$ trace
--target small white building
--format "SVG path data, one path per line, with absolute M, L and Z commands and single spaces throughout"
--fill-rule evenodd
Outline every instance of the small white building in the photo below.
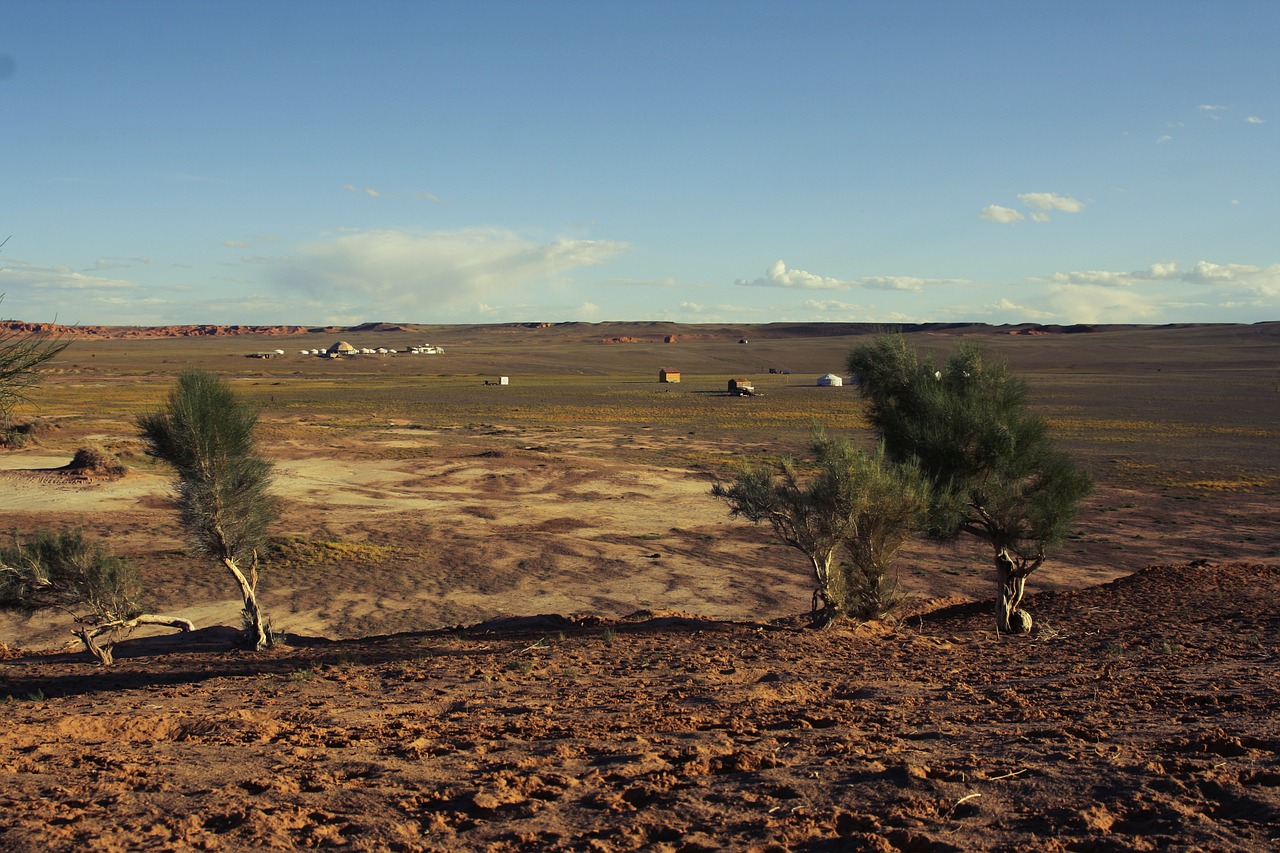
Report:
M 838 387 L 843 385 L 843 381 L 841 377 L 834 374 L 829 373 L 819 377 L 816 381 L 816 385 L 830 387 Z

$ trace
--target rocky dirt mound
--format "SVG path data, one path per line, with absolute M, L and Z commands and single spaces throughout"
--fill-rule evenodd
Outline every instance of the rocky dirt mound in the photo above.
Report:
M 136 640 L 118 645 L 116 667 L 100 671 L 75 654 L 15 658 L 0 664 L 0 696 L 11 695 L 0 753 L 0 847 L 7 850 L 239 849 L 325 846 L 411 850 L 1156 850 L 1160 849 L 1273 850 L 1280 841 L 1280 717 L 1274 682 L 1280 655 L 1280 565 L 1203 564 L 1152 568 L 1102 587 L 1034 597 L 1037 631 L 1029 637 L 997 637 L 988 606 L 960 605 L 916 616 L 896 628 L 847 627 L 825 632 L 643 613 L 628 621 L 538 617 L 450 631 L 279 647 L 259 656 L 229 651 L 226 632 L 202 632 L 190 640 Z
M 70 478 L 90 480 L 109 480 L 121 478 L 127 473 L 127 468 L 121 461 L 118 455 L 97 446 L 87 446 L 78 449 L 69 464 L 55 471 Z

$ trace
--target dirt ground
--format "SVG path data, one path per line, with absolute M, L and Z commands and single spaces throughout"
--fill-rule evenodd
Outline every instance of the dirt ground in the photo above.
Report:
M 448 375 L 405 359 L 355 366 L 296 359 L 252 364 L 200 340 L 89 342 L 36 389 L 51 427 L 37 446 L 0 453 L 0 526 L 18 531 L 75 524 L 141 565 L 153 610 L 195 620 L 196 635 L 139 634 L 116 645 L 117 664 L 104 670 L 64 647 L 69 617 L 0 615 L 0 701 L 8 697 L 0 758 L 0 849 L 255 849 L 259 848 L 676 850 L 1273 849 L 1280 838 L 1280 700 L 1274 675 L 1279 646 L 1280 324 L 990 339 L 1032 383 L 1035 405 L 1098 481 L 1070 540 L 1029 582 L 1036 631 L 1029 637 L 994 636 L 986 555 L 973 545 L 914 544 L 899 562 L 913 611 L 899 623 L 813 632 L 802 627 L 812 590 L 800 560 L 761 529 L 732 520 L 708 494 L 714 478 L 744 460 L 799 451 L 814 417 L 861 436 L 856 390 L 805 388 L 789 375 L 754 373 L 766 396 L 743 402 L 720 393 L 744 352 L 733 329 L 681 347 L 685 385 L 663 389 L 629 376 L 672 355 L 560 335 L 530 355 L 530 337 L 558 331 L 455 332 Z M 174 372 L 193 359 L 225 372 L 263 406 L 263 447 L 276 464 L 283 512 L 264 566 L 262 601 L 286 642 L 256 656 L 231 648 L 239 607 L 225 578 L 189 555 L 171 507 L 168 472 L 138 455 L 132 416 L 159 401 Z M 837 368 L 852 339 L 802 335 L 772 341 L 766 326 L 748 333 L 759 362 Z M 71 477 L 60 468 L 88 442 L 119 451 L 130 471 L 121 479 Z M 517 374 L 513 388 L 475 390 L 490 373 Z
M 1036 596 L 1039 631 L 1030 637 L 997 637 L 985 607 L 964 604 L 919 615 L 893 629 L 871 626 L 823 631 L 644 612 L 624 621 L 536 617 L 449 631 L 332 642 L 295 641 L 257 655 L 227 650 L 227 632 L 207 628 L 194 638 L 132 640 L 117 646 L 118 662 L 105 672 L 72 655 L 24 656 L 0 664 L 0 692 L 21 697 L 8 705 L 0 755 L 0 843 L 6 850 L 285 849 L 328 847 L 363 850 L 1273 850 L 1280 841 L 1280 718 L 1275 676 L 1280 659 L 1280 566 L 1207 564 L 1148 569 L 1105 586 Z

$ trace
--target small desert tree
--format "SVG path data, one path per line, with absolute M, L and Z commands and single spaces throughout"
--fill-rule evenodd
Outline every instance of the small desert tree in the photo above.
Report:
M 890 614 L 903 599 L 891 567 L 898 553 L 920 527 L 931 504 L 931 485 L 914 461 L 895 463 L 888 459 L 882 443 L 873 455 L 856 451 L 844 440 L 819 446 L 820 458 L 827 456 L 849 471 L 849 481 L 857 486 L 851 496 L 853 527 L 842 541 L 842 558 L 832 581 L 847 614 L 863 619 L 876 619 Z
M 257 600 L 258 550 L 277 514 L 277 501 L 270 492 L 273 465 L 258 453 L 254 435 L 258 414 L 249 404 L 237 397 L 225 382 L 206 372 L 193 369 L 181 374 L 164 410 L 140 416 L 137 421 L 149 454 L 172 465 L 176 473 L 175 489 L 181 522 L 201 552 L 219 562 L 232 575 L 242 596 L 247 643 L 257 650 L 270 643 L 267 622 Z
M 27 612 L 54 609 L 70 614 L 79 626 L 74 632 L 89 653 L 105 666 L 112 662 L 111 643 L 99 644 L 98 638 L 146 624 L 163 625 L 189 631 L 194 628 L 188 620 L 144 613 L 140 602 L 142 586 L 138 570 L 129 559 L 112 554 L 101 545 L 85 539 L 79 530 L 64 530 L 57 532 L 37 531 L 24 541 L 15 534 L 13 545 L 0 549 L 0 606 Z
M 871 588 L 879 595 L 894 555 L 903 545 L 928 503 L 926 481 L 910 467 L 889 463 L 881 449 L 873 457 L 852 448 L 846 441 L 830 440 L 817 431 L 811 445 L 815 460 L 803 469 L 790 459 L 780 460 L 773 469 L 746 468 L 729 483 L 715 483 L 711 494 L 727 502 L 732 516 L 770 525 L 780 540 L 803 553 L 810 563 L 816 585 L 813 604 L 816 622 L 825 626 L 850 613 L 865 616 L 879 615 L 883 610 L 864 594 Z M 843 547 L 849 560 L 837 565 L 836 558 Z
M 14 406 L 26 399 L 26 392 L 38 379 L 38 369 L 58 355 L 69 345 L 70 341 L 61 338 L 9 331 L 0 331 L 0 430 L 10 431 Z
M 885 337 L 855 349 L 849 356 L 848 369 L 857 377 L 862 395 L 870 403 L 869 418 L 881 437 L 891 460 L 915 460 L 935 487 L 929 532 L 939 539 L 950 539 L 964 532 L 986 542 L 992 548 L 998 583 L 997 623 L 1002 632 L 1030 631 L 1031 617 L 1021 606 L 1027 577 L 1045 561 L 1049 549 L 1064 539 L 1080 502 L 1092 489 L 1090 477 L 1050 440 L 1044 420 L 1027 410 L 1027 387 L 1001 360 L 988 357 L 981 346 L 965 343 L 940 366 L 919 356 L 901 337 Z

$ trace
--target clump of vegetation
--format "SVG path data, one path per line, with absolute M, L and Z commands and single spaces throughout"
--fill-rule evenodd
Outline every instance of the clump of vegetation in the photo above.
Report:
M 118 456 L 98 446 L 91 445 L 78 449 L 66 467 L 69 472 L 107 477 L 121 477 L 126 473 L 127 469 Z
M 70 341 L 63 338 L 5 331 L 0 333 L 0 429 L 9 441 L 12 433 L 12 416 L 15 405 L 27 399 L 26 392 L 38 379 L 38 369 L 54 358 L 70 345 Z
M 79 627 L 74 632 L 89 653 L 105 666 L 112 663 L 112 642 L 98 642 L 105 635 L 114 636 L 143 624 L 160 624 L 188 631 L 194 628 L 188 620 L 143 613 L 141 602 L 142 586 L 138 570 L 128 559 L 111 553 L 100 544 L 86 540 L 80 531 L 65 529 L 59 532 L 37 531 L 24 541 L 15 533 L 13 544 L 0 550 L 0 606 L 27 612 L 55 609 L 71 614 Z
M 997 626 L 1001 632 L 1023 633 L 1031 629 L 1031 615 L 1021 607 L 1027 577 L 1046 560 L 1049 550 L 1066 536 L 1081 500 L 1092 490 L 1091 478 L 1051 441 L 1044 420 L 1027 410 L 1027 388 L 1002 361 L 987 356 L 980 345 L 964 344 L 940 365 L 918 355 L 901 337 L 884 337 L 853 350 L 848 359 L 849 371 L 857 377 L 862 396 L 870 403 L 869 417 L 892 461 L 917 464 L 934 487 L 928 532 L 944 541 L 966 533 L 983 541 L 992 549 L 998 584 Z
M 921 522 L 930 503 L 930 487 L 914 462 L 897 463 L 888 459 L 882 446 L 872 455 L 855 449 L 845 440 L 831 440 L 818 431 L 810 445 L 815 458 L 804 466 L 783 458 L 771 468 L 749 468 L 740 472 L 731 483 L 716 483 L 711 493 L 728 503 L 731 515 L 759 523 L 768 523 L 781 541 L 803 553 L 810 563 L 816 585 L 813 602 L 815 623 L 826 626 L 847 615 L 867 619 L 888 615 L 899 601 L 891 573 L 894 557 Z
M 181 374 L 164 410 L 140 416 L 137 422 L 148 453 L 173 466 L 180 519 L 199 552 L 219 562 L 233 577 L 242 596 L 246 643 L 256 650 L 271 645 L 270 627 L 257 599 L 259 552 L 265 541 L 267 530 L 278 514 L 278 500 L 271 494 L 272 464 L 259 454 L 254 433 L 259 415 L 249 404 L 237 397 L 225 382 L 204 371 L 193 369 Z
M 19 423 L 0 419 L 0 448 L 11 449 L 18 449 L 34 444 L 39 444 L 39 434 L 46 429 L 47 425 L 39 421 L 31 421 Z

